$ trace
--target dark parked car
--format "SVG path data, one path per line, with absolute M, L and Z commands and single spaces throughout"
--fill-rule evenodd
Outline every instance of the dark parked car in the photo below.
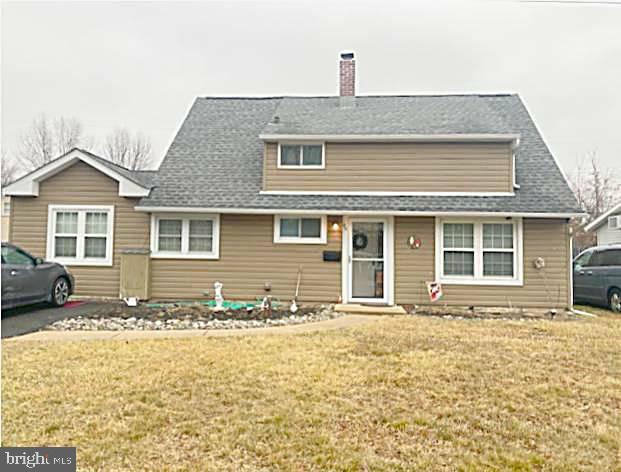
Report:
M 2 243 L 1 250 L 1 266 L 2 276 L 1 291 L 2 309 L 42 302 L 49 302 L 56 306 L 63 306 L 73 292 L 74 284 L 74 278 L 65 267 L 57 263 L 45 261 L 34 257 L 18 247 L 7 243 Z
M 573 266 L 574 274 L 574 301 L 596 305 L 605 306 L 616 312 L 621 312 L 621 244 L 589 248 L 579 254 L 574 260 Z

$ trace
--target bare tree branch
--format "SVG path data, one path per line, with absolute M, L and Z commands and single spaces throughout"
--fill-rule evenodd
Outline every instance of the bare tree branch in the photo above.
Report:
M 52 149 L 53 145 L 49 131 L 48 123 L 45 116 L 42 115 L 32 121 L 29 129 L 21 134 L 21 141 L 19 151 L 19 156 L 25 167 L 32 168 L 42 165 L 50 161 L 52 157 Z
M 621 185 L 612 168 L 605 168 L 599 161 L 596 152 L 591 152 L 577 163 L 575 171 L 569 177 L 569 183 L 581 207 L 589 216 L 590 221 L 603 213 L 614 204 L 616 199 L 620 197 L 621 189 Z
M 1 184 L 2 188 L 15 180 L 17 176 L 18 170 L 18 166 L 14 161 L 10 160 L 8 156 L 3 149 L 0 158 L 0 162 L 1 166 L 0 171 Z
M 55 152 L 59 155 L 61 155 L 66 153 L 72 149 L 79 146 L 82 135 L 82 124 L 74 118 L 59 117 L 54 123 Z
M 139 133 L 132 135 L 127 129 L 121 128 L 117 128 L 106 137 L 103 147 L 104 155 L 113 162 L 117 164 L 132 170 L 137 170 L 146 168 L 150 162 L 151 150 L 151 145 L 150 140 L 143 135 Z
M 19 146 L 18 156 L 23 167 L 27 169 L 40 167 L 57 157 L 80 145 L 82 136 L 82 126 L 80 122 L 74 118 L 69 118 L 61 117 L 50 123 L 45 115 L 41 116 L 33 120 L 30 126 L 25 132 L 21 133 L 21 142 Z

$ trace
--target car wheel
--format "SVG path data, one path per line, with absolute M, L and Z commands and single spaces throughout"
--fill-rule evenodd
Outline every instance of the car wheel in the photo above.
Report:
M 621 290 L 615 288 L 610 291 L 609 298 L 609 306 L 612 311 L 617 313 L 621 313 Z
M 54 283 L 52 289 L 52 304 L 58 307 L 62 306 L 66 303 L 69 296 L 69 284 L 66 278 L 60 276 Z

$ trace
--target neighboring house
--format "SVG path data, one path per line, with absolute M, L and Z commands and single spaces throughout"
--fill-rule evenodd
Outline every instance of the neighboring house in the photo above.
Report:
M 151 250 L 145 275 L 152 299 L 198 299 L 219 280 L 227 299 L 251 300 L 269 293 L 287 303 L 294 294 L 299 269 L 301 273 L 300 301 L 416 304 L 428 302 L 426 282 L 441 281 L 444 295 L 439 303 L 462 305 L 561 307 L 571 305 L 569 218 L 581 212 L 563 176 L 519 97 L 511 94 L 356 96 L 354 55 L 341 56 L 339 97 L 197 98 L 157 172 L 132 172 L 77 149 L 13 183 L 7 190 L 13 201 L 12 241 L 31 252 L 68 265 L 77 278 L 77 295 L 118 297 L 121 259 L 128 250 Z
M 1 212 L 2 210 L 1 219 L 2 219 L 1 226 L 1 238 L 2 242 L 7 242 L 9 236 L 10 218 L 10 214 L 11 206 L 10 197 L 2 195 L 2 207 Z
M 608 211 L 601 215 L 586 226 L 585 231 L 590 232 L 594 232 L 596 236 L 596 245 L 603 245 L 621 243 L 621 202 L 614 206 Z

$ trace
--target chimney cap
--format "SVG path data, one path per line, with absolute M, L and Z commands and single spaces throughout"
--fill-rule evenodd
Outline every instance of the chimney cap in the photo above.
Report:
M 353 60 L 354 58 L 354 53 L 352 52 L 345 52 L 340 54 L 340 56 L 342 60 Z

